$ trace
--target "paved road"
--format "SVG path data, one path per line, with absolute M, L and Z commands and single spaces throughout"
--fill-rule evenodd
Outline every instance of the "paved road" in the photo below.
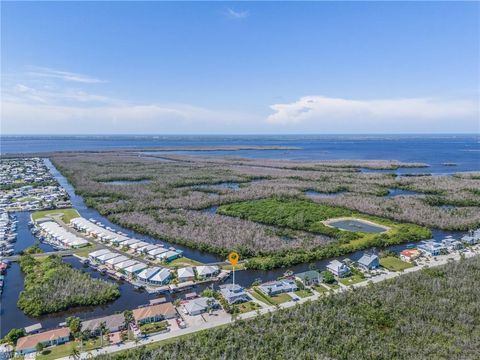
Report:
M 33 257 L 43 257 L 51 255 L 56 255 L 64 257 L 65 256 L 70 256 L 74 254 L 76 250 L 72 249 L 67 249 L 69 250 L 63 250 L 47 252 L 32 254 Z M 19 260 L 21 255 L 11 255 L 13 256 L 1 257 L 1 259 L 5 259 L 14 262 Z

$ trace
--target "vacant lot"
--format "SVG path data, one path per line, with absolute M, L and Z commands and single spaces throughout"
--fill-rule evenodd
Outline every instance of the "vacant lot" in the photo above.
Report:
M 414 266 L 413 264 L 403 261 L 396 257 L 392 256 L 388 256 L 380 259 L 380 265 L 385 268 L 391 271 L 401 271 Z

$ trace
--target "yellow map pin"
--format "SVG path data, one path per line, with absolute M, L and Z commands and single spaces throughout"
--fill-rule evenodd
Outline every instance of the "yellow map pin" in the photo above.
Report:
M 236 252 L 232 252 L 228 255 L 228 259 L 232 266 L 236 266 L 237 263 L 239 259 L 239 254 Z

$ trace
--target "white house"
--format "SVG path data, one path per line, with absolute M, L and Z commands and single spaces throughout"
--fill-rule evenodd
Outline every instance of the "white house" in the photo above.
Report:
M 179 281 L 180 282 L 189 281 L 194 279 L 195 277 L 195 275 L 193 267 L 184 267 L 186 268 L 181 268 L 177 270 L 177 277 Z
M 341 277 L 348 276 L 346 275 L 350 274 L 350 270 L 348 266 L 337 260 L 332 260 L 327 266 L 327 270 L 331 272 L 336 276 Z

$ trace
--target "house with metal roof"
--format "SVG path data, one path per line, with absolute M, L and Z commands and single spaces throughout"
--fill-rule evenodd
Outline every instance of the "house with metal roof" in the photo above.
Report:
M 335 276 L 342 277 L 349 275 L 351 272 L 349 267 L 343 263 L 337 260 L 332 260 L 327 266 L 327 270 L 333 273 Z
M 134 264 L 123 269 L 123 272 L 129 276 L 131 278 L 135 276 L 142 271 L 148 267 L 147 265 L 141 262 L 137 262 L 139 263 Z
M 91 333 L 95 335 L 99 335 L 102 323 L 104 323 L 107 330 L 112 333 L 125 329 L 125 316 L 121 313 L 119 314 L 115 314 L 103 317 L 87 320 L 81 322 L 82 326 L 82 331 L 87 330 L 91 331 Z
M 171 270 L 166 268 L 162 268 L 155 274 L 150 278 L 146 282 L 153 285 L 164 285 L 169 283 L 172 275 L 172 271 Z
M 188 301 L 184 303 L 183 308 L 184 312 L 189 315 L 194 316 L 206 312 L 211 309 L 219 308 L 219 303 L 215 299 L 211 298 L 204 297 L 200 297 Z
M 196 268 L 197 276 L 201 279 L 207 279 L 215 276 L 220 272 L 220 268 L 217 266 L 211 265 L 207 265 L 205 266 L 197 266 Z
M 178 278 L 179 282 L 190 281 L 194 279 L 195 277 L 195 275 L 193 267 L 185 267 L 177 270 L 177 280 Z
M 229 304 L 233 304 L 238 303 L 250 301 L 250 297 L 243 287 L 237 284 L 228 284 L 224 285 L 220 285 L 220 292 L 223 297 Z
M 310 270 L 310 271 L 303 272 L 295 274 L 295 276 L 296 280 L 300 281 L 305 286 L 311 286 L 319 284 L 322 282 L 322 277 L 320 273 L 318 271 L 314 270 Z
M 361 258 L 357 262 L 359 266 L 360 267 L 365 270 L 370 270 L 377 269 L 380 265 L 378 256 L 374 254 L 363 254 Z
M 140 281 L 145 283 L 149 282 L 147 281 L 162 269 L 159 267 L 148 267 L 138 273 L 137 278 Z
M 272 281 L 259 285 L 258 288 L 261 292 L 268 296 L 273 296 L 281 293 L 285 293 L 294 291 L 299 290 L 294 280 L 290 279 L 281 279 L 283 280 Z

